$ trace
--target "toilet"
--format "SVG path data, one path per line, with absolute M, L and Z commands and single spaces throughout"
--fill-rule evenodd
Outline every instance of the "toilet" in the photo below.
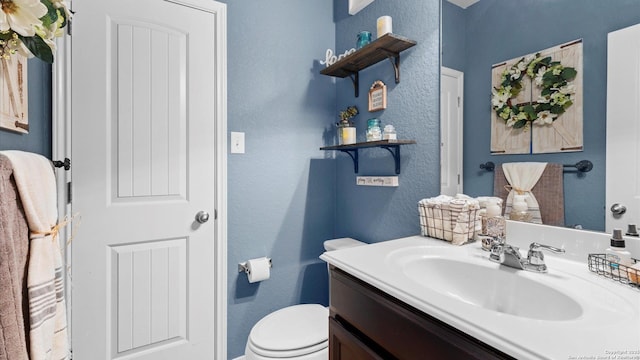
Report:
M 250 333 L 245 350 L 245 360 L 265 360 L 286 358 L 292 360 L 328 360 L 328 324 L 329 310 L 320 304 L 301 304 L 283 308 L 266 315 L 254 325 Z M 365 245 L 365 243 L 349 238 L 341 238 L 324 241 L 324 247 L 326 251 L 330 251 Z

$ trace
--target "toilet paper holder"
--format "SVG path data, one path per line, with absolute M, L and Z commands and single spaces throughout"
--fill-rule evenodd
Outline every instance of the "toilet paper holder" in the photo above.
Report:
M 242 263 L 238 263 L 238 272 L 244 272 L 248 274 L 249 274 L 249 270 L 247 266 L 247 262 L 240 262 Z M 271 258 L 267 258 L 269 265 L 270 269 L 272 266 L 272 260 Z

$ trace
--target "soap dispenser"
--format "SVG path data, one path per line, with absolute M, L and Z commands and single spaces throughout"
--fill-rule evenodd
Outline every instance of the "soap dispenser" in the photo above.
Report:
M 487 203 L 486 212 L 486 235 L 490 237 L 493 241 L 504 242 L 506 237 L 506 223 L 505 219 L 502 215 L 502 208 L 497 201 L 492 199 Z M 491 243 L 485 243 L 484 240 L 482 245 L 484 250 L 489 250 L 491 246 Z
M 619 264 L 626 266 L 631 266 L 633 262 L 631 258 L 631 253 L 625 249 L 625 241 L 622 235 L 621 229 L 614 229 L 610 243 L 610 247 L 605 250 L 605 257 L 608 262 L 610 268 L 606 270 L 611 271 L 614 275 L 618 275 L 623 276 L 627 273 L 623 274 L 618 273 L 619 268 Z
M 529 195 L 514 195 L 514 200 L 512 206 L 512 210 L 509 216 L 510 220 L 520 221 L 525 222 L 530 222 L 532 218 L 532 214 L 528 210 L 528 205 L 526 201 Z

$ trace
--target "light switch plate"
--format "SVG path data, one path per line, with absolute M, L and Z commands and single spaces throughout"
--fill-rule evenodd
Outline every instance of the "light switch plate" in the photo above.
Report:
M 231 132 L 230 147 L 230 152 L 233 154 L 244 154 L 245 152 L 245 133 L 243 132 Z

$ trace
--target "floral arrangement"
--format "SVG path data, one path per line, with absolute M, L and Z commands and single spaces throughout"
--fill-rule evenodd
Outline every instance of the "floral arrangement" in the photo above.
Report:
M 339 112 L 339 114 L 340 122 L 335 125 L 344 127 L 347 126 L 353 126 L 353 124 L 351 120 L 350 119 L 356 116 L 359 112 L 358 108 L 355 106 L 350 106 L 346 109 Z
M 64 0 L 0 0 L 0 54 L 0 58 L 7 59 L 17 52 L 27 57 L 34 56 L 48 63 L 52 63 L 54 59 L 55 43 L 53 38 L 62 36 L 62 30 L 67 24 L 71 16 L 68 6 Z
M 500 86 L 492 89 L 492 107 L 500 118 L 506 121 L 506 126 L 518 129 L 533 124 L 542 126 L 551 124 L 573 104 L 572 97 L 575 92 L 575 86 L 570 82 L 577 76 L 577 71 L 571 67 L 566 67 L 557 61 L 552 61 L 551 57 L 541 57 L 539 53 L 534 56 L 524 57 L 515 64 L 508 68 L 502 73 Z M 542 90 L 536 102 L 522 104 L 512 104 L 512 99 L 518 96 L 522 88 L 522 80 L 526 75 L 533 79 L 533 83 Z

